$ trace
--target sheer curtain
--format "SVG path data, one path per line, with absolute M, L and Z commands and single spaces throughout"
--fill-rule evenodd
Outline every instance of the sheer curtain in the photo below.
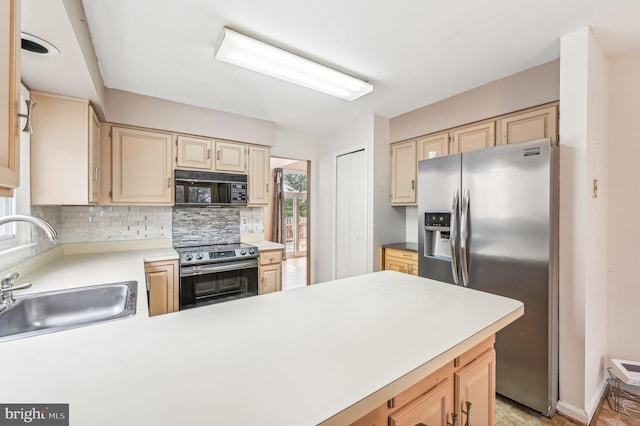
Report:
M 283 169 L 281 168 L 274 169 L 273 178 L 273 205 L 272 224 L 272 237 L 275 242 L 285 245 L 282 256 L 283 260 L 286 260 L 286 222 L 285 205 L 284 188 Z

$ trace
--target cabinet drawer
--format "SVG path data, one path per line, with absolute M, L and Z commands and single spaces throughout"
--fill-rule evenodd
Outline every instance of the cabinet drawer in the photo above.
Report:
M 419 396 L 424 394 L 448 378 L 452 376 L 453 370 L 453 363 L 449 362 L 443 367 L 428 376 L 388 401 L 388 408 L 395 409 L 401 407 Z
M 495 335 L 490 337 L 455 359 L 455 368 L 463 367 L 469 364 L 476 359 L 485 353 L 485 352 L 494 348 Z
M 282 250 L 269 250 L 267 251 L 260 252 L 260 265 L 264 265 L 275 264 L 282 262 Z
M 449 379 L 445 379 L 435 388 L 404 407 L 396 412 L 389 416 L 389 426 L 395 426 L 434 425 L 445 426 L 452 408 L 453 398 L 453 388 Z
M 389 248 L 385 248 L 385 256 L 390 257 L 398 258 L 407 261 L 413 261 L 418 262 L 418 256 L 417 252 L 408 251 Z

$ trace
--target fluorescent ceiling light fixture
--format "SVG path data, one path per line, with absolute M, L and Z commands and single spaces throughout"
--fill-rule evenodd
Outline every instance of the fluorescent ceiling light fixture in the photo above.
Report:
M 222 40 L 214 56 L 219 60 L 239 66 L 347 100 L 352 101 L 372 91 L 374 87 L 369 83 L 276 47 L 232 30 L 225 27 Z

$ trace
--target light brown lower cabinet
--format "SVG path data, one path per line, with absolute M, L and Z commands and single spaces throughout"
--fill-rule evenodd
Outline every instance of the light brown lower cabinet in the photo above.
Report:
M 145 268 L 148 292 L 149 316 L 153 316 L 178 311 L 179 309 L 179 286 L 178 261 L 162 261 L 160 262 L 145 262 Z
M 418 425 L 439 426 L 461 426 L 465 425 L 482 426 L 495 426 L 495 351 L 493 347 L 496 338 L 492 336 L 404 391 L 395 396 L 379 407 L 354 422 L 351 426 L 414 426 Z
M 382 270 L 391 270 L 418 276 L 418 256 L 417 252 L 407 250 L 403 250 L 381 247 L 381 259 L 380 266 Z
M 258 294 L 264 294 L 279 291 L 282 289 L 282 249 L 277 249 L 275 250 L 270 250 L 260 251 L 259 281 Z

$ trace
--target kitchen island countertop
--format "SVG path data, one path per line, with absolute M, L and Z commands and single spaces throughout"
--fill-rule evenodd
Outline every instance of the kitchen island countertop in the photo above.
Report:
M 177 425 L 310 425 L 322 423 L 344 424 L 354 420 L 397 392 L 397 384 L 414 383 L 480 342 L 522 315 L 523 305 L 518 301 L 392 271 L 384 271 L 336 281 L 153 317 L 141 311 L 134 317 L 67 331 L 0 343 L 0 357 L 7 366 L 0 389 L 0 403 L 70 403 L 70 425 Z

